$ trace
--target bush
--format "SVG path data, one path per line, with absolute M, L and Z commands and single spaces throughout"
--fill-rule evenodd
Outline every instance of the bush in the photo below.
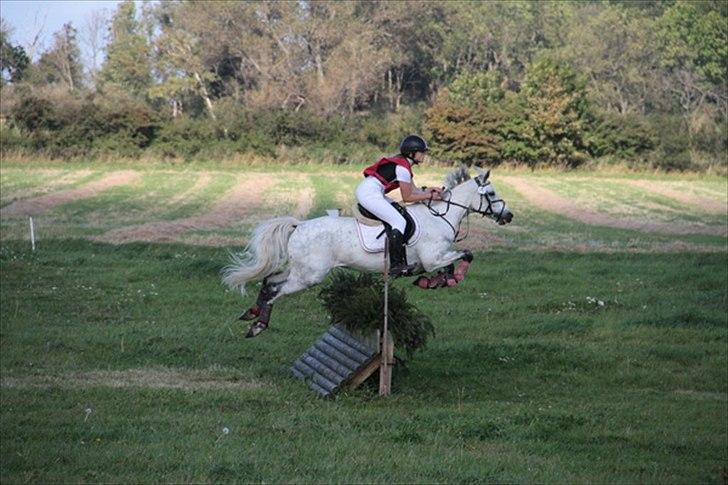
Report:
M 528 128 L 524 141 L 536 150 L 538 161 L 550 165 L 573 167 L 582 163 L 587 158 L 587 147 L 584 139 L 588 121 L 589 107 L 586 95 L 586 82 L 569 65 L 557 62 L 547 57 L 543 57 L 528 66 L 521 93 L 526 103 Z
M 621 115 L 613 113 L 604 112 L 595 116 L 590 129 L 585 138 L 591 154 L 597 157 L 610 156 L 617 159 L 634 160 L 655 148 L 658 142 L 658 134 L 645 118 L 634 115 Z
M 487 71 L 467 71 L 460 74 L 455 78 L 449 87 L 449 90 L 452 100 L 462 105 L 472 108 L 476 108 L 483 105 L 496 104 L 503 100 L 505 96 L 505 91 L 502 86 L 504 80 L 502 73 L 492 70 Z
M 482 104 L 472 108 L 452 99 L 448 90 L 444 90 L 438 97 L 432 108 L 427 111 L 427 134 L 431 140 L 433 157 L 439 158 L 454 159 L 469 166 L 482 161 L 490 165 L 497 165 L 502 161 L 503 141 L 501 130 L 506 118 L 500 105 Z
M 36 89 L 24 93 L 10 114 L 13 123 L 28 139 L 26 146 L 55 158 L 69 158 L 85 156 L 115 156 L 137 157 L 151 143 L 157 128 L 157 123 L 148 105 L 122 92 L 107 93 L 102 99 L 90 94 L 83 98 L 67 91 Z
M 433 141 L 433 153 L 468 164 L 483 162 L 493 165 L 506 161 L 522 162 L 532 166 L 539 164 L 573 167 L 583 162 L 588 155 L 586 137 L 589 113 L 584 80 L 568 65 L 544 58 L 530 65 L 521 92 L 505 92 L 500 86 L 501 78 L 496 72 L 465 73 L 454 80 L 450 88 L 440 93 L 428 114 L 427 125 Z
M 332 322 L 343 325 L 350 330 L 368 334 L 381 328 L 384 310 L 382 277 L 368 273 L 357 273 L 341 270 L 333 271 L 331 282 L 323 287 L 319 295 L 331 316 Z M 404 349 L 409 358 L 416 350 L 425 348 L 428 338 L 434 335 L 434 328 L 429 317 L 408 302 L 404 290 L 389 286 L 388 318 L 388 326 L 398 349 Z
M 193 119 L 187 116 L 182 116 L 162 124 L 158 130 L 150 148 L 153 153 L 164 158 L 181 158 L 190 159 L 197 155 L 206 147 L 216 142 L 218 137 L 214 126 L 205 119 Z
M 656 150 L 650 154 L 649 159 L 650 165 L 655 168 L 665 170 L 686 170 L 691 168 L 690 139 L 687 126 L 683 117 L 675 115 L 654 115 L 648 118 L 650 124 L 658 135 L 658 142 Z
M 397 113 L 385 112 L 372 112 L 365 115 L 353 115 L 345 120 L 350 139 L 360 145 L 371 145 L 380 149 L 383 153 L 394 154 L 398 150 L 400 142 L 406 135 L 423 133 L 424 127 L 425 107 L 422 103 L 409 106 L 402 106 Z

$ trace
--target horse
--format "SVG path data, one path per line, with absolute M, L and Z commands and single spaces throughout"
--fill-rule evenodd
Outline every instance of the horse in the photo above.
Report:
M 258 320 L 250 325 L 246 337 L 255 337 L 268 327 L 274 301 L 283 296 L 300 291 L 320 283 L 333 268 L 346 267 L 365 272 L 384 272 L 386 262 L 381 252 L 377 253 L 367 252 L 360 243 L 358 229 L 359 222 L 354 218 L 325 216 L 303 221 L 290 217 L 280 217 L 261 222 L 254 231 L 248 245 L 241 254 L 231 254 L 231 263 L 222 270 L 222 282 L 232 289 L 239 289 L 244 296 L 246 283 L 262 280 L 262 286 L 255 303 L 239 316 L 240 320 Z M 408 209 L 419 226 L 418 240 L 407 247 L 407 261 L 415 267 L 414 275 L 445 269 L 433 280 L 422 277 L 414 283 L 424 288 L 451 286 L 464 278 L 473 256 L 471 251 L 454 249 L 462 219 L 472 212 L 493 220 L 500 225 L 511 223 L 513 216 L 504 200 L 499 197 L 489 179 L 490 173 L 476 167 L 478 175 L 473 179 L 464 165 L 447 174 L 442 200 L 431 200 L 410 205 Z M 453 271 L 455 261 L 461 261 L 457 271 Z

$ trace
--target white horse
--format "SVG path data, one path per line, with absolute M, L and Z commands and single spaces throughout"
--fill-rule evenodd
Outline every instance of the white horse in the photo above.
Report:
M 256 228 L 248 245 L 242 254 L 233 256 L 232 264 L 223 270 L 223 282 L 232 289 L 238 289 L 245 295 L 245 283 L 262 280 L 263 284 L 255 304 L 240 316 L 241 320 L 259 319 L 250 326 L 246 337 L 254 337 L 268 327 L 273 302 L 282 296 L 300 291 L 322 282 L 332 268 L 347 267 L 367 272 L 384 272 L 385 259 L 382 253 L 366 252 L 360 244 L 356 220 L 351 217 L 332 217 L 326 216 L 303 221 L 290 217 L 282 217 L 264 221 Z M 471 252 L 457 250 L 453 247 L 462 219 L 471 212 L 487 216 L 502 225 L 511 222 L 513 216 L 506 204 L 496 193 L 489 179 L 490 173 L 477 168 L 478 176 L 472 179 L 463 165 L 446 176 L 443 200 L 415 204 L 408 207 L 419 225 L 420 236 L 415 243 L 407 248 L 407 261 L 416 266 L 416 273 L 428 272 L 444 268 L 450 268 L 436 279 L 421 278 L 417 283 L 424 288 L 452 285 L 461 280 L 473 256 Z M 462 264 L 453 275 L 453 264 L 460 259 Z

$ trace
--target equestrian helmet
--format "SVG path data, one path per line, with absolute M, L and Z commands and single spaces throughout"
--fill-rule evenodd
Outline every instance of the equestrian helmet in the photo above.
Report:
M 402 141 L 400 145 L 400 153 L 405 156 L 410 156 L 417 152 L 427 152 L 429 148 L 425 140 L 421 137 L 417 135 L 407 135 Z

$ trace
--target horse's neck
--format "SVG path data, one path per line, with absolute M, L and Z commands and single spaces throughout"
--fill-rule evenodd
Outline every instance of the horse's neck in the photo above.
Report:
M 465 207 L 465 208 L 457 207 L 458 211 L 459 220 L 463 218 L 471 204 L 473 195 L 473 180 L 468 180 L 468 181 L 459 185 L 452 189 L 452 196 L 451 200 Z
M 467 209 L 470 205 L 472 194 L 472 190 L 469 190 L 469 183 L 465 183 L 456 187 L 451 190 L 451 201 L 463 206 L 462 208 L 451 204 L 448 208 L 447 202 L 443 201 L 438 203 L 438 209 L 447 208 L 447 211 L 444 217 L 450 224 L 456 227 L 467 213 Z

